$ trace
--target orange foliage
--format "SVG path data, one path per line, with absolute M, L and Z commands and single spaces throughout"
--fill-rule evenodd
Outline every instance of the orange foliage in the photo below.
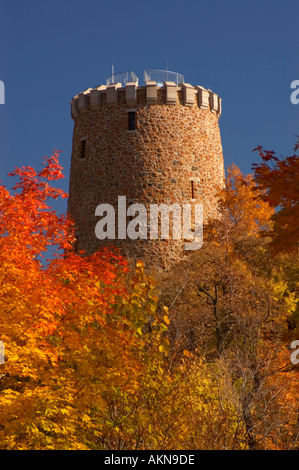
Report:
M 278 210 L 271 216 L 274 224 L 271 234 L 272 240 L 271 244 L 274 255 L 280 252 L 298 252 L 299 230 L 299 156 L 296 152 L 299 148 L 299 139 L 295 147 L 295 154 L 283 159 L 276 157 L 274 151 L 266 151 L 259 147 L 256 150 L 264 162 L 253 165 L 255 179 L 258 189 L 263 192 L 262 199 L 270 204 L 269 205 Z
M 237 228 L 238 236 L 245 235 L 249 236 L 252 235 L 258 236 L 263 229 L 267 229 L 270 223 L 269 219 L 274 212 L 268 201 L 264 201 L 263 195 L 260 190 L 256 198 L 256 183 L 251 175 L 244 176 L 239 168 L 235 165 L 231 165 L 227 171 L 227 177 L 226 188 L 220 194 L 220 207 L 222 211 L 226 211 L 230 218 L 231 222 Z
M 65 215 L 59 215 L 47 205 L 50 198 L 66 197 L 66 193 L 51 186 L 51 181 L 63 177 L 57 154 L 45 159 L 43 169 L 38 173 L 32 168 L 17 169 L 11 174 L 20 178 L 11 195 L 5 187 L 0 186 L 0 339 L 5 344 L 5 364 L 1 366 L 0 391 L 0 440 L 2 448 L 8 449 L 49 448 L 85 448 L 77 434 L 80 421 L 87 414 L 91 403 L 105 414 L 108 398 L 116 387 L 126 393 L 138 390 L 138 378 L 144 368 L 140 352 L 145 345 L 141 332 L 144 323 L 148 322 L 151 311 L 154 319 L 154 303 L 150 285 L 140 273 L 142 267 L 138 266 L 139 276 L 133 283 L 127 276 L 128 271 L 127 262 L 116 252 L 104 250 L 90 257 L 79 256 L 72 251 L 73 236 L 71 223 Z M 57 250 L 56 256 L 50 251 L 54 246 Z
M 11 192 L 0 185 L 0 340 L 5 344 L 5 363 L 0 365 L 0 445 L 2 449 L 136 449 L 255 448 L 294 448 L 297 444 L 296 426 L 297 400 L 296 394 L 297 372 L 291 367 L 281 338 L 287 315 L 295 309 L 295 294 L 289 290 L 278 259 L 270 263 L 265 243 L 258 236 L 262 230 L 274 230 L 270 218 L 274 215 L 273 206 L 251 176 L 244 177 L 236 166 L 230 169 L 227 186 L 220 197 L 221 217 L 206 230 L 210 241 L 174 276 L 167 286 L 167 292 L 177 286 L 169 315 L 166 307 L 158 309 L 154 280 L 144 275 L 142 262 L 137 264 L 134 272 L 130 272 L 126 261 L 115 251 L 105 249 L 91 256 L 81 256 L 73 251 L 73 223 L 64 215 L 59 215 L 49 206 L 49 200 L 67 196 L 64 192 L 53 187 L 51 182 L 63 177 L 58 152 L 49 158 L 45 157 L 42 170 L 38 172 L 29 167 L 15 170 L 12 174 L 20 179 Z M 188 320 L 191 325 L 190 343 L 177 351 L 168 331 Z M 185 319 L 181 292 L 187 299 Z M 180 301 L 175 322 L 174 305 L 179 297 Z M 184 286 L 179 285 L 184 274 Z

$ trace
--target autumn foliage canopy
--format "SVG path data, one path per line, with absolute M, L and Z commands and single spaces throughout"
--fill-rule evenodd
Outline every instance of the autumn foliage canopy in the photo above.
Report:
M 297 400 L 298 370 L 289 361 L 288 342 L 296 332 L 298 272 L 294 254 L 271 257 L 268 239 L 259 235 L 263 231 L 282 240 L 282 227 L 290 227 L 289 239 L 293 246 L 299 229 L 293 190 L 279 197 L 276 183 L 265 193 L 273 179 L 265 166 L 257 169 L 257 183 L 252 176 L 244 177 L 235 166 L 229 172 L 226 190 L 219 196 L 222 217 L 208 225 L 203 249 L 189 257 L 178 269 L 156 281 L 145 272 L 140 261 L 133 270 L 117 251 L 104 249 L 91 256 L 75 253 L 72 221 L 51 208 L 50 201 L 68 195 L 53 186 L 53 182 L 63 177 L 58 152 L 45 158 L 40 172 L 28 167 L 14 170 L 12 176 L 18 180 L 11 191 L 0 185 L 0 339 L 5 346 L 5 363 L 0 365 L 0 449 L 50 449 L 199 449 L 298 448 Z M 289 165 L 299 161 L 294 158 L 284 164 L 276 160 L 275 171 L 289 180 L 295 173 L 289 174 Z M 275 219 L 273 207 L 282 201 L 284 213 Z M 258 183 L 262 197 L 256 202 Z

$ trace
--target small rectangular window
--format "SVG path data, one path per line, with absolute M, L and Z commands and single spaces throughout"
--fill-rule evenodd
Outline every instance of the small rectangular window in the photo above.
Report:
M 131 130 L 135 130 L 135 121 L 136 113 L 135 111 L 132 111 L 128 112 L 128 129 Z
M 195 191 L 194 182 L 195 181 L 191 180 L 191 198 L 194 199 L 195 197 Z
M 81 159 L 84 159 L 86 155 L 86 139 L 82 139 L 84 140 L 81 140 L 80 156 Z

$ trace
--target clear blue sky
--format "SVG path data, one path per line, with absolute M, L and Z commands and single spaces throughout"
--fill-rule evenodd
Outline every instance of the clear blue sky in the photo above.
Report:
M 234 162 L 246 173 L 251 172 L 252 163 L 258 160 L 258 155 L 251 150 L 259 144 L 282 155 L 292 154 L 296 134 L 299 134 L 299 105 L 290 104 L 291 82 L 299 79 L 299 51 L 298 46 L 299 0 L 171 0 L 147 1 L 52 0 L 48 2 L 41 0 L 0 0 L 0 78 L 6 86 L 5 105 L 0 105 L 0 179 L 9 187 L 12 182 L 5 176 L 16 166 L 39 166 L 43 156 L 51 154 L 54 149 L 61 149 L 66 178 L 60 186 L 68 190 L 73 124 L 70 114 L 70 99 L 79 92 L 104 83 L 113 63 L 116 71 L 133 70 L 141 78 L 144 69 L 165 69 L 167 61 L 169 69 L 183 74 L 186 82 L 210 88 L 223 98 L 223 113 L 220 119 L 220 126 L 226 167 Z

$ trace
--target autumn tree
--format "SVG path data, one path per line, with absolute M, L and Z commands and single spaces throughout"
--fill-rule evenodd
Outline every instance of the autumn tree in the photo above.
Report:
M 276 212 L 271 216 L 274 223 L 271 233 L 271 247 L 274 255 L 280 252 L 298 252 L 299 230 L 299 157 L 298 153 L 299 147 L 299 138 L 294 148 L 295 153 L 291 156 L 283 158 L 277 157 L 274 151 L 269 151 L 265 150 L 260 146 L 255 149 L 258 153 L 263 163 L 253 164 L 254 176 L 258 189 L 262 193 L 260 196 L 263 200 L 268 202 L 270 206 L 276 209 Z
M 5 345 L 5 364 L 1 365 L 0 392 L 0 444 L 3 449 L 160 449 L 220 447 L 224 444 L 214 440 L 217 432 L 226 438 L 234 432 L 230 407 L 225 398 L 220 409 L 217 386 L 212 381 L 211 371 L 203 364 L 200 368 L 198 362 L 190 369 L 192 359 L 187 354 L 172 368 L 168 359 L 169 339 L 166 334 L 169 327 L 168 309 L 157 312 L 158 299 L 154 280 L 145 275 L 142 264 L 138 263 L 133 271 L 129 270 L 127 263 L 116 251 L 104 249 L 90 256 L 75 253 L 72 247 L 74 242 L 72 222 L 64 215 L 58 215 L 50 206 L 51 198 L 66 197 L 65 193 L 52 187 L 53 182 L 63 176 L 57 153 L 45 159 L 42 170 L 38 173 L 32 168 L 15 169 L 12 176 L 19 178 L 12 192 L 0 185 L 0 339 Z M 197 429 L 210 429 L 204 435 Z
M 219 385 L 219 404 L 225 399 L 234 409 L 236 426 L 234 437 L 230 442 L 231 448 L 261 449 L 266 448 L 295 448 L 298 444 L 296 384 L 298 377 L 290 362 L 288 346 L 283 339 L 287 327 L 287 319 L 296 309 L 296 297 L 286 281 L 281 258 L 273 259 L 268 248 L 268 239 L 259 234 L 271 233 L 273 209 L 257 190 L 253 176 L 244 177 L 238 168 L 234 166 L 229 169 L 226 189 L 219 195 L 220 217 L 204 227 L 204 243 L 202 249 L 192 254 L 167 276 L 161 294 L 161 299 L 169 308 L 171 322 L 169 330 L 171 350 L 169 354 L 174 365 L 185 350 L 214 366 L 215 379 Z M 294 258 L 288 262 L 296 265 Z
M 299 138 L 294 147 L 294 155 L 283 158 L 278 158 L 274 151 L 267 151 L 259 146 L 255 150 L 263 161 L 253 165 L 254 173 L 254 179 L 257 184 L 257 188 L 263 201 L 267 202 L 275 211 L 271 217 L 273 223 L 272 230 L 266 235 L 271 238 L 269 244 L 271 251 L 271 256 L 277 256 L 283 254 L 289 254 L 292 256 L 280 256 L 280 268 L 284 273 L 285 279 L 288 284 L 289 289 L 298 300 L 299 273 L 298 268 L 298 264 L 293 261 L 297 259 L 298 251 L 299 229 L 299 208 L 298 204 L 299 198 Z M 290 332 L 299 332 L 299 304 L 297 304 L 297 308 L 289 318 Z
M 133 270 L 117 250 L 104 249 L 90 256 L 74 253 L 73 223 L 64 215 L 57 214 L 50 206 L 50 198 L 66 197 L 65 193 L 54 188 L 53 182 L 63 176 L 58 153 L 44 159 L 43 169 L 38 173 L 32 168 L 15 169 L 13 176 L 19 179 L 11 192 L 0 185 L 0 339 L 5 345 L 5 364 L 0 364 L 0 441 L 2 449 L 124 449 L 217 449 L 296 448 L 298 441 L 296 388 L 297 370 L 289 363 L 285 337 L 288 319 L 296 305 L 296 258 L 285 255 L 271 256 L 266 238 L 259 235 L 267 231 L 271 237 L 273 208 L 262 197 L 257 200 L 256 184 L 251 176 L 244 177 L 236 166 L 230 170 L 227 187 L 218 197 L 222 216 L 205 227 L 204 247 L 197 253 L 191 253 L 186 262 L 176 266 L 164 282 L 149 277 L 140 261 Z
M 154 320 L 154 302 L 149 293 L 148 282 L 143 278 L 137 279 L 133 285 L 127 275 L 128 271 L 127 262 L 116 253 L 106 250 L 89 257 L 78 256 L 72 251 L 73 235 L 71 222 L 63 215 L 59 215 L 48 205 L 51 198 L 66 197 L 64 192 L 53 187 L 51 182 L 63 176 L 57 153 L 45 159 L 42 170 L 38 173 L 32 168 L 15 169 L 12 175 L 19 178 L 11 194 L 4 186 L 0 187 L 1 229 L 0 246 L 0 322 L 1 340 L 5 345 L 5 364 L 1 366 L 0 395 L 0 424 L 1 447 L 7 449 L 37 449 L 88 448 L 89 439 L 80 430 L 82 421 L 86 426 L 86 433 L 97 435 L 104 436 L 109 404 L 115 394 L 134 394 L 138 389 L 141 375 L 145 374 L 144 365 L 145 358 L 141 351 L 146 349 L 142 333 L 144 322 L 148 322 L 152 311 L 151 321 L 156 327 L 151 339 L 156 335 L 157 353 L 163 359 L 163 340 L 159 341 L 158 331 L 160 323 Z M 95 425 L 92 418 L 96 410 L 97 418 Z M 57 255 L 53 257 L 53 247 L 57 248 Z

